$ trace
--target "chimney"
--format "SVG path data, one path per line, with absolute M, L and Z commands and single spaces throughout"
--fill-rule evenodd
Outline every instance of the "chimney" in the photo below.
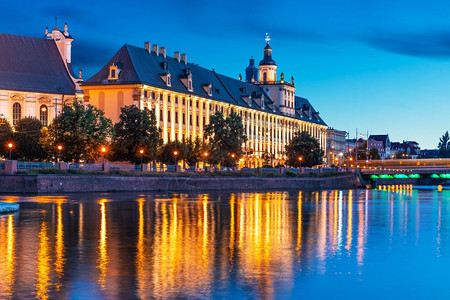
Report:
M 156 44 L 155 43 L 152 47 L 152 52 L 155 52 L 153 53 L 158 54 L 158 45 Z
M 181 61 L 185 63 L 186 65 L 187 63 L 187 56 L 184 52 L 182 55 L 181 53 Z
M 179 63 L 180 61 L 180 52 L 179 51 L 175 51 L 174 53 L 174 57 Z
M 144 46 L 145 50 L 149 53 L 151 52 L 150 49 L 150 42 L 146 41 L 148 42 L 144 42 Z
M 161 47 L 160 49 L 160 53 L 165 59 L 166 57 L 166 47 Z

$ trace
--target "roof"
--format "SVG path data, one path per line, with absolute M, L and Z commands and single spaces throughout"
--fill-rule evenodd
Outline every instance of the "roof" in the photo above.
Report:
M 143 84 L 172 91 L 224 102 L 243 107 L 250 107 L 257 110 L 264 111 L 284 116 L 282 112 L 275 106 L 273 101 L 261 86 L 232 78 L 201 67 L 193 63 L 185 63 L 169 56 L 164 57 L 160 54 L 149 52 L 143 48 L 125 44 L 100 71 L 86 81 L 82 86 L 112 85 Z M 302 115 L 296 114 L 296 119 L 298 119 L 323 125 L 326 125 L 320 117 L 317 119 L 314 115 L 316 112 L 307 99 L 298 97 L 301 99 L 301 104 L 305 104 L 312 109 L 312 114 L 310 119 L 304 112 Z M 119 70 L 119 75 L 117 80 L 108 80 L 109 74 L 109 67 L 114 64 L 117 65 Z M 186 78 L 188 73 L 192 74 L 193 92 L 188 91 L 180 78 Z M 168 87 L 160 75 L 167 72 L 171 73 L 171 86 Z M 212 96 L 209 95 L 203 86 L 212 85 Z M 167 70 L 163 69 L 165 61 L 167 64 Z M 264 104 L 261 103 L 261 99 L 264 99 Z
M 369 136 L 369 140 L 381 141 L 386 143 L 389 139 L 389 138 L 388 134 L 384 135 L 371 135 Z
M 31 92 L 62 94 L 70 95 L 75 94 L 75 86 L 71 78 L 54 41 L 49 39 L 29 37 L 0 33 L 0 89 Z

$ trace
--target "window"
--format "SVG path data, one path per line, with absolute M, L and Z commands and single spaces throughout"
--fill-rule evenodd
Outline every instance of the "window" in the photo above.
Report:
M 199 126 L 199 117 L 197 114 L 196 119 L 196 126 Z
M 144 91 L 144 97 L 147 98 L 148 94 L 148 92 L 146 91 Z
M 182 105 L 185 105 L 185 98 L 183 98 L 182 101 Z
M 155 99 L 156 95 L 155 96 L 155 92 L 152 92 L 152 99 Z
M 175 112 L 175 123 L 179 124 L 178 123 L 178 112 Z
M 203 109 L 206 109 L 206 103 L 203 103 Z
M 192 100 L 189 101 L 189 106 L 192 107 Z
M 192 126 L 192 117 L 190 117 L 189 120 L 189 125 Z
M 109 67 L 109 73 L 108 80 L 117 80 L 118 78 L 118 67 L 114 64 Z
M 196 102 L 196 107 L 199 108 L 199 102 Z
M 178 104 L 178 98 L 179 97 L 175 96 L 175 103 Z
M 160 121 L 163 121 L 163 111 L 161 108 L 160 113 Z
M 185 121 L 186 116 L 185 113 L 183 113 L 182 118 L 182 124 L 185 125 L 186 121 L 185 123 L 186 119 Z
M 17 102 L 13 104 L 13 125 L 16 125 L 17 123 L 21 118 L 21 105 Z
M 110 78 L 111 76 L 111 78 L 115 78 L 116 77 L 115 73 L 116 75 L 116 70 L 112 69 L 111 72 Z
M 203 125 L 205 125 L 205 117 L 203 115 Z
M 167 76 L 167 86 L 171 86 L 171 76 L 169 73 Z
M 43 127 L 47 127 L 48 125 L 48 107 L 45 105 L 41 105 L 40 108 L 40 121 Z
M 167 120 L 170 124 L 171 120 L 171 113 L 172 112 L 168 111 L 168 116 Z
M 169 94 L 167 98 L 169 103 L 171 102 L 171 96 Z
M 265 71 L 263 74 L 263 82 L 266 82 L 267 80 L 267 74 Z

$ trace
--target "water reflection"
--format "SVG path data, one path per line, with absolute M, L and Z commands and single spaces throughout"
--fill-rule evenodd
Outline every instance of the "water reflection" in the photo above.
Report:
M 155 194 L 136 195 L 120 194 L 65 197 L 3 197 L 10 202 L 21 201 L 20 214 L 0 216 L 0 298 L 11 297 L 22 298 L 32 296 L 42 299 L 60 297 L 129 298 L 206 298 L 218 294 L 224 296 L 230 291 L 237 295 L 261 298 L 275 298 L 279 294 L 292 295 L 308 287 L 298 284 L 298 280 L 317 274 L 355 274 L 355 280 L 360 280 L 369 268 L 370 249 L 383 249 L 388 252 L 399 239 L 402 245 L 433 246 L 432 253 L 436 258 L 442 257 L 449 238 L 449 193 L 436 191 L 423 193 L 400 187 L 389 187 L 374 191 L 315 191 L 248 193 L 176 194 L 163 195 Z

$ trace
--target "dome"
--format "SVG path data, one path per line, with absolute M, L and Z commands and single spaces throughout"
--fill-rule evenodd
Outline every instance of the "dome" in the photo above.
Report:
M 268 41 L 264 49 L 264 56 L 263 60 L 260 61 L 259 66 L 266 65 L 275 65 L 276 67 L 276 63 L 272 58 L 272 49 L 269 44 Z

